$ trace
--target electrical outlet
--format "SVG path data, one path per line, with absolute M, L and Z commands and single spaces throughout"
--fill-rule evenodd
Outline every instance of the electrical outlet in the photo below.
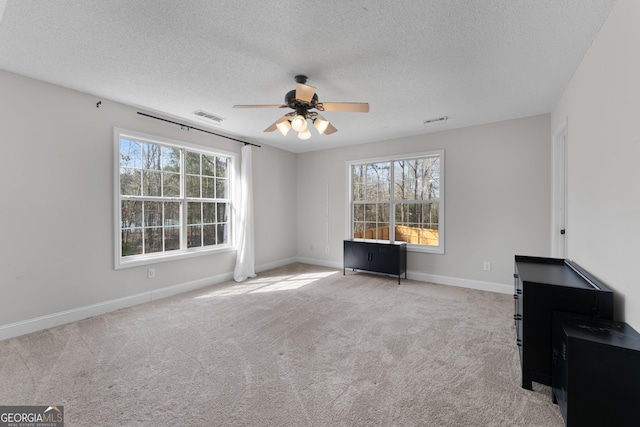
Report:
M 492 267 L 491 266 L 491 262 L 489 261 L 484 261 L 484 271 L 490 271 Z
M 147 272 L 148 279 L 152 279 L 155 278 L 155 269 L 153 268 L 149 268 Z

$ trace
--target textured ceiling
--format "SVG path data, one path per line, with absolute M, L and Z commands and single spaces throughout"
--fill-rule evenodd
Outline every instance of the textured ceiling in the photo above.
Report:
M 443 130 L 550 112 L 616 0 L 474 0 L 315 1 L 247 0 L 223 1 L 189 0 L 0 0 L 0 69 L 10 71 L 151 111 L 220 133 L 298 153 Z M 331 135 L 318 135 L 313 128 L 311 140 L 301 141 L 291 131 L 288 136 L 261 132 L 288 110 L 276 109 L 232 109 L 233 104 L 279 104 L 295 85 L 294 75 L 307 74 L 309 85 L 316 87 L 320 101 L 370 103 L 370 113 L 327 112 L 323 114 L 339 131 Z M 210 126 L 192 114 L 201 109 L 226 119 L 218 126 Z M 422 121 L 448 115 L 447 123 L 425 128 Z

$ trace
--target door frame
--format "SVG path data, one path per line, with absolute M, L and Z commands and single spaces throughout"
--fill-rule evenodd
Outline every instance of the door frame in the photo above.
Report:
M 552 257 L 561 258 L 567 258 L 568 254 L 567 224 L 568 220 L 568 206 L 567 202 L 568 198 L 567 172 L 568 168 L 568 120 L 566 116 L 560 125 L 553 134 L 552 138 L 551 157 L 551 193 L 552 197 L 551 202 L 551 253 Z

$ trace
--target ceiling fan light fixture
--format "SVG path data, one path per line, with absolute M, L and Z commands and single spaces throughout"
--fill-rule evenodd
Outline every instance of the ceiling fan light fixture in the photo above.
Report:
M 307 125 L 306 118 L 302 115 L 296 115 L 298 116 L 294 117 L 291 123 L 291 126 L 295 131 L 300 132 L 307 130 Z
M 338 130 L 331 123 L 314 111 L 353 112 L 369 113 L 369 104 L 362 102 L 320 102 L 315 87 L 306 85 L 307 77 L 303 75 L 295 76 L 296 88 L 286 93 L 283 104 L 239 105 L 232 106 L 236 108 L 288 108 L 294 111 L 287 113 L 266 128 L 263 132 L 274 132 L 277 128 L 285 137 L 292 128 L 298 133 L 298 138 L 303 140 L 310 139 L 310 124 L 314 126 L 320 135 L 329 135 L 334 133 Z
M 308 128 L 298 133 L 298 138 L 302 140 L 307 140 L 311 137 L 311 133 Z
M 329 122 L 328 121 L 321 118 L 315 118 L 313 122 L 314 127 L 316 128 L 319 134 L 324 134 L 324 133 L 327 128 L 329 124 Z
M 292 126 L 289 120 L 285 120 L 281 122 L 276 124 L 276 126 L 283 136 L 286 136 Z

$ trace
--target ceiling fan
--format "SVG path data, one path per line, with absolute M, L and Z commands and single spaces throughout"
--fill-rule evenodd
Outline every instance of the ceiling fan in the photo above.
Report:
M 360 112 L 365 113 L 369 111 L 369 103 L 343 102 L 320 102 L 315 87 L 306 85 L 307 77 L 303 75 L 295 75 L 296 89 L 289 91 L 285 96 L 285 104 L 249 105 L 234 105 L 233 108 L 290 108 L 294 110 L 284 115 L 264 130 L 264 132 L 272 132 L 278 129 L 285 137 L 291 128 L 298 132 L 298 138 L 305 140 L 310 138 L 311 134 L 307 122 L 308 118 L 319 133 L 327 135 L 334 133 L 338 130 L 317 112 L 312 110 L 336 112 Z

